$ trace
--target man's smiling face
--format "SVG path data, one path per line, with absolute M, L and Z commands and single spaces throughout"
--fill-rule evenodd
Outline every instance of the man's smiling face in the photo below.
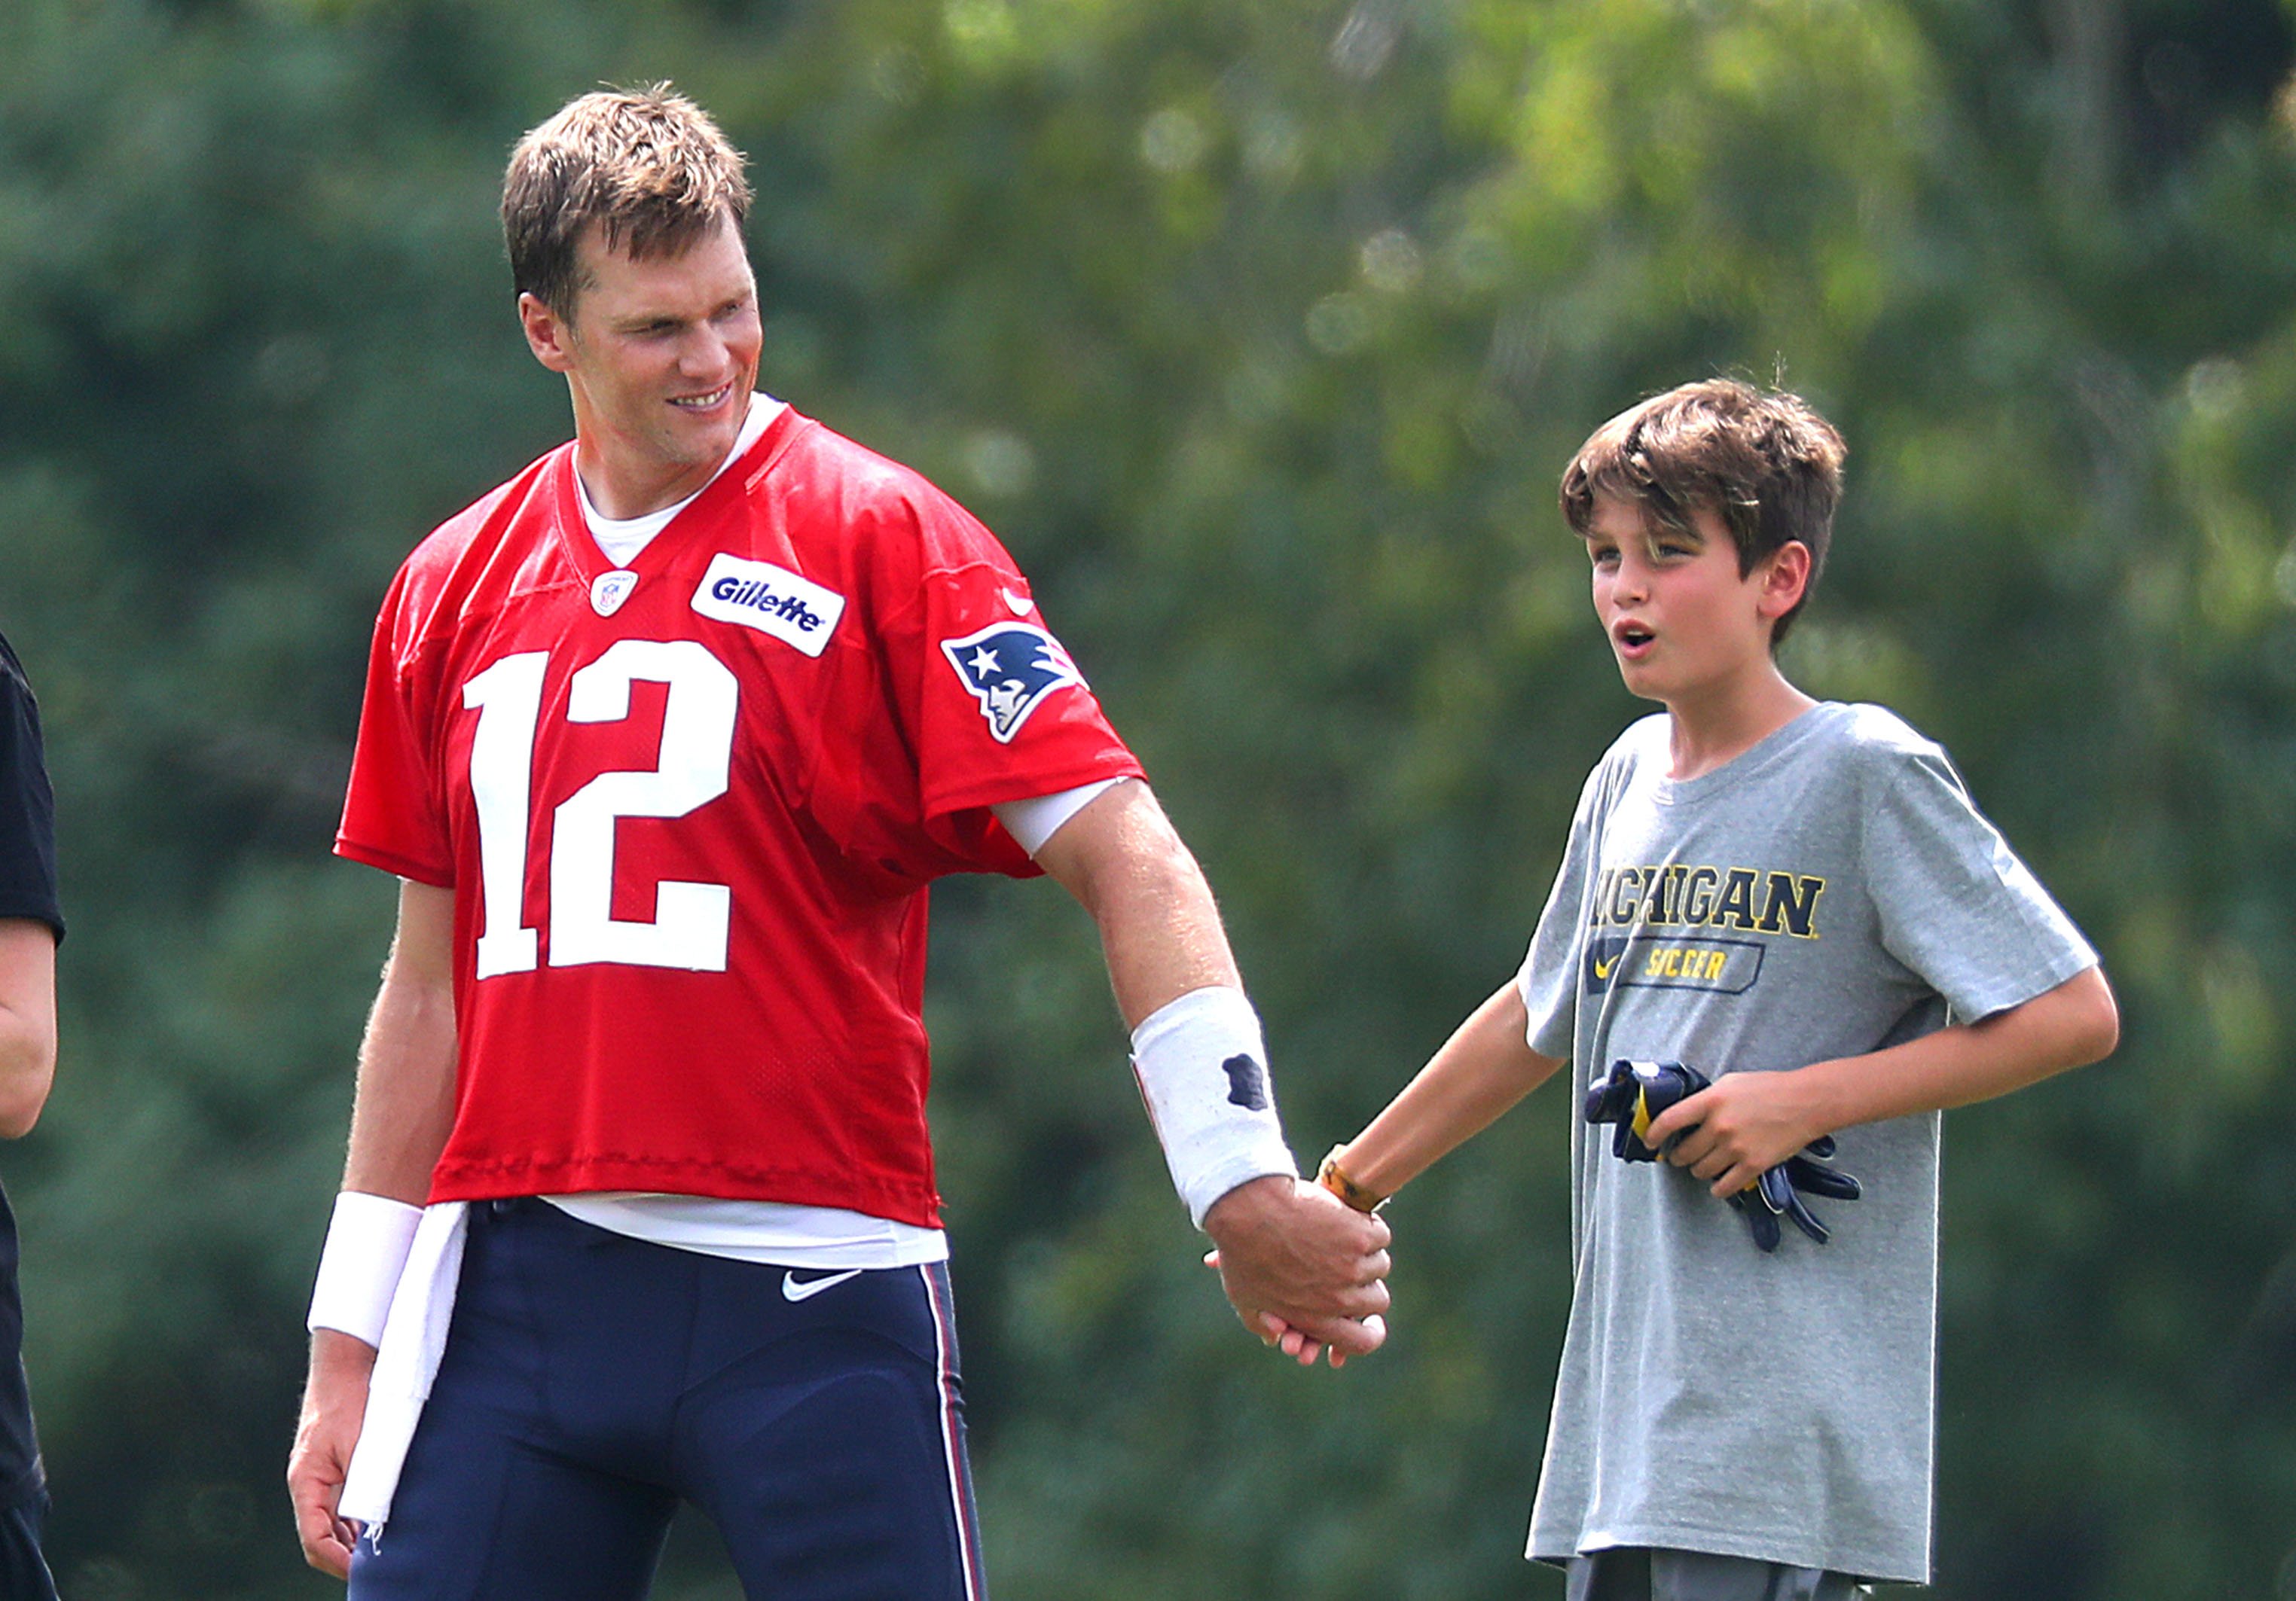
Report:
M 596 226 L 586 229 L 576 246 L 580 277 L 570 317 L 561 318 L 528 295 L 521 310 L 538 360 L 566 375 L 572 389 L 584 481 L 603 514 L 624 519 L 673 503 L 701 486 L 737 441 L 755 384 L 762 338 L 754 277 L 738 230 L 728 216 L 680 253 L 637 259 L 605 245 Z

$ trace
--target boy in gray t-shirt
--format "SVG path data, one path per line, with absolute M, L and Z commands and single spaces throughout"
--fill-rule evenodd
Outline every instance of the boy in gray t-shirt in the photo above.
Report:
M 1613 1063 L 1683 1063 L 1714 1082 L 1656 1073 L 1626 1083 L 1672 1086 L 1638 1102 L 1631 1138 L 1572 1113 L 1574 1294 L 1527 1554 L 1566 1566 L 1572 1601 L 1830 1601 L 1864 1581 L 1929 1580 L 1939 1113 L 2103 1057 L 2117 1041 L 2118 1016 L 2093 950 L 1972 804 L 1943 752 L 1882 707 L 1813 702 L 1783 677 L 1772 655 L 1824 563 L 1843 454 L 1839 435 L 1796 397 L 1713 380 L 1650 399 L 1596 430 L 1562 478 L 1562 510 L 1591 554 L 1595 602 L 1629 689 L 1667 709 L 1628 728 L 1587 781 L 1557 878 L 1519 976 L 1481 1005 L 1364 1133 L 1325 1160 L 1324 1183 L 1368 1209 L 1570 1062 L 1579 1099 L 1613 1080 Z M 1786 1228 L 1749 1187 L 1829 1135 L 1863 1198 L 1819 1202 L 1831 1242 Z M 1617 1160 L 1613 1141 L 1660 1161 Z

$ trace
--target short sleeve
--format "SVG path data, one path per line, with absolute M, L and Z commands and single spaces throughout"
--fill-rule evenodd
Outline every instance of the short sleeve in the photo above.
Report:
M 922 560 L 911 603 L 900 608 L 885 630 L 896 691 L 914 750 L 921 813 L 928 823 L 1001 803 L 1054 794 L 1103 780 L 1141 776 L 1141 767 L 1110 724 L 1080 668 L 1042 616 L 1020 570 L 992 534 L 937 492 L 921 507 Z
M 383 603 L 374 633 L 350 778 L 335 848 L 339 854 L 420 882 L 447 887 L 454 880 L 452 845 L 442 813 L 430 750 L 414 698 L 407 638 L 410 633 L 408 575 L 403 569 Z
M 0 917 L 31 919 L 47 924 L 61 939 L 64 927 L 58 893 L 53 793 L 46 770 L 37 706 L 16 658 L 4 639 L 0 641 Z
M 1526 1042 L 1539 1054 L 1569 1060 L 1573 1052 L 1588 875 L 1607 763 L 1588 777 L 1573 819 L 1563 857 L 1516 982 L 1529 1015 Z
M 1046 625 L 1015 564 L 991 534 L 949 498 L 909 470 L 871 458 L 866 509 L 844 511 L 864 634 L 854 638 L 822 705 L 805 805 L 813 820 L 849 858 L 914 885 L 953 872 L 988 871 L 1029 878 L 1041 870 L 996 820 L 992 806 L 1069 791 L 1104 779 L 1140 776 L 1140 766 L 1110 726 L 1075 663 Z
M 926 574 L 919 612 L 921 656 L 914 716 L 922 801 L 928 816 L 1062 791 L 1101 780 L 1139 775 L 1138 764 L 1109 724 L 1082 672 L 1034 605 L 1024 583 L 1007 563 L 976 561 L 963 568 Z
M 1862 858 L 1884 949 L 1945 999 L 1956 1022 L 1973 1022 L 2034 999 L 2097 963 L 2096 953 L 2069 918 L 1972 803 L 1950 762 L 1933 750 L 1904 753 L 1893 764 L 1882 790 L 1865 810 Z

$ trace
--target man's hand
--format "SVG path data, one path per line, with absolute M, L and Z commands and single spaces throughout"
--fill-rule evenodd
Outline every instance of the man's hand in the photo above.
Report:
M 1296 1179 L 1270 1174 L 1232 1189 L 1208 1211 L 1203 1225 L 1218 1248 L 1208 1260 L 1219 1270 L 1227 1296 L 1248 1330 L 1308 1364 L 1327 1349 L 1333 1367 L 1377 1349 L 1384 1340 L 1390 1230 L 1382 1220 L 1350 1209 L 1324 1188 Z
M 313 1334 L 310 1372 L 286 1475 L 300 1543 L 308 1564 L 347 1581 L 357 1532 L 336 1510 L 352 1451 L 362 1425 L 375 1351 L 360 1341 L 332 1329 L 319 1329 Z

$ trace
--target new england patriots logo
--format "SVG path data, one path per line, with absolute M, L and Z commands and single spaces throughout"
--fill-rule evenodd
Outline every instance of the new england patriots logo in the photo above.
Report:
M 1085 681 L 1061 643 L 1039 625 L 1002 621 L 964 637 L 941 641 L 941 648 L 979 706 L 995 740 L 1010 743 L 1033 711 L 1049 696 L 1065 687 L 1085 687 Z

